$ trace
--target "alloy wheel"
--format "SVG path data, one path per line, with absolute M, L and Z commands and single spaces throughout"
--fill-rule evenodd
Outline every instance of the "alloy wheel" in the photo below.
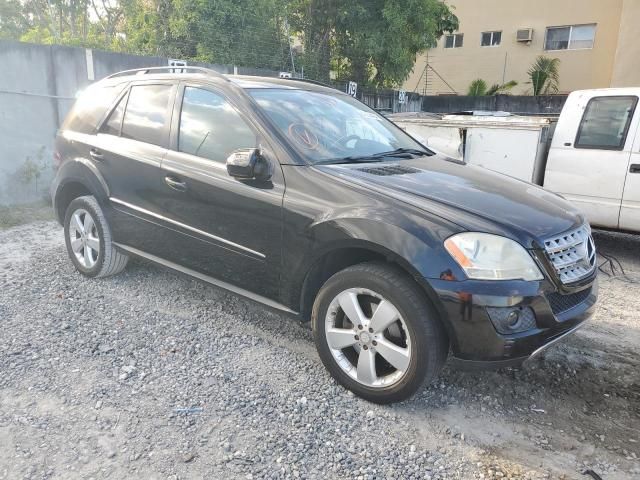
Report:
M 359 383 L 372 388 L 387 388 L 399 382 L 409 368 L 412 352 L 409 331 L 399 311 L 392 302 L 375 292 L 367 289 L 352 288 L 343 291 L 334 298 L 328 308 L 325 320 L 325 332 L 327 343 L 335 361 L 344 372 Z
M 70 217 L 69 234 L 71 248 L 77 260 L 84 268 L 89 269 L 93 268 L 96 264 L 98 260 L 100 251 L 100 242 L 97 227 L 93 218 L 87 210 L 83 209 L 76 209 Z

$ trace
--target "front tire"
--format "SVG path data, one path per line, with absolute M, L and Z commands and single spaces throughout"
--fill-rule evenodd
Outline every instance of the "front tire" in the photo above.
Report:
M 113 244 L 110 229 L 103 211 L 94 196 L 83 196 L 73 200 L 69 205 L 65 215 L 64 226 L 66 246 L 70 258 L 76 269 L 85 276 L 96 278 L 110 276 L 121 272 L 126 266 L 129 257 L 117 250 Z
M 332 376 L 342 385 L 364 399 L 377 403 L 385 404 L 404 400 L 416 392 L 426 382 L 431 382 L 441 370 L 448 352 L 448 341 L 436 312 L 424 293 L 410 277 L 395 267 L 376 262 L 352 266 L 335 274 L 324 284 L 315 300 L 312 315 L 312 325 L 314 338 L 321 360 Z

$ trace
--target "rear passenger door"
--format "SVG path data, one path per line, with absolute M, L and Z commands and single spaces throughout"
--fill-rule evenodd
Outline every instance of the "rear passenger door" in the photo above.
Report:
M 278 298 L 281 254 L 282 218 L 282 201 L 284 193 L 284 178 L 279 164 L 258 124 L 248 115 L 243 114 L 241 108 L 221 92 L 212 87 L 195 84 L 182 84 L 179 90 L 172 124 L 171 147 L 162 165 L 163 175 L 163 189 L 162 200 L 168 226 L 176 239 L 176 248 L 167 253 L 174 262 L 271 299 Z M 261 147 L 271 165 L 273 176 L 269 181 L 241 180 L 229 176 L 226 169 L 226 159 L 236 149 Z
M 156 221 L 161 215 L 160 199 L 162 182 L 161 163 L 167 151 L 171 109 L 175 96 L 176 85 L 172 82 L 138 82 L 132 84 L 112 110 L 99 129 L 95 148 L 92 154 L 108 185 L 110 201 L 114 210 L 111 224 L 115 241 L 152 253 L 158 253 L 161 246 L 161 239 L 157 236 L 162 231 Z

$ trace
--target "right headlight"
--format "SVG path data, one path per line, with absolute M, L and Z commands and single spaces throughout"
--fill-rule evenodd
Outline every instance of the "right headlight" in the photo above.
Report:
M 444 243 L 445 248 L 465 272 L 469 278 L 488 280 L 512 280 L 516 279 L 529 280 L 543 280 L 543 275 L 531 256 L 520 244 L 510 239 L 497 235 L 473 232 L 464 232 L 448 238 Z

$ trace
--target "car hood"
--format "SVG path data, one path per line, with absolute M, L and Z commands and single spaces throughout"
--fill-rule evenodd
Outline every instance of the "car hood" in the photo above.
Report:
M 543 241 L 555 235 L 580 226 L 585 222 L 584 218 L 574 206 L 559 196 L 532 184 L 483 168 L 458 162 L 439 155 L 409 160 L 370 163 L 326 165 L 314 167 L 324 172 L 410 204 L 454 223 L 466 230 L 494 233 L 515 239 L 527 248 L 542 248 Z

